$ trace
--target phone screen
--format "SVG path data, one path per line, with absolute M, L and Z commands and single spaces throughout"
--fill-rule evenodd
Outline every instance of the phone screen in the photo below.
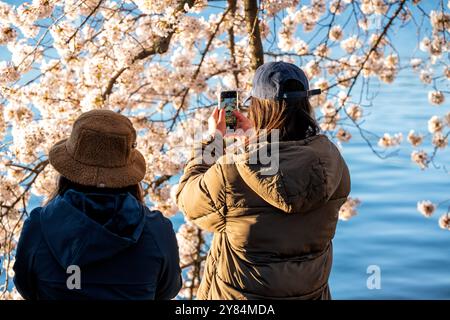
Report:
M 237 91 L 223 91 L 220 95 L 220 103 L 219 105 L 221 109 L 225 109 L 226 115 L 225 113 L 226 123 L 227 129 L 233 129 L 233 131 L 236 127 L 236 123 L 237 121 L 235 115 L 233 114 L 233 110 L 237 110 L 238 106 L 238 96 Z

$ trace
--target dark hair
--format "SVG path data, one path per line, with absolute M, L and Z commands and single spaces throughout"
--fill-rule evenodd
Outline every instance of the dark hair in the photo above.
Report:
M 267 100 L 252 98 L 249 110 L 249 118 L 254 124 L 257 133 L 265 129 L 268 136 L 273 129 L 280 129 L 279 136 L 280 141 L 286 141 L 301 140 L 311 136 L 317 135 L 320 131 L 314 116 L 314 110 L 307 98 L 284 99 L 279 101 L 271 100 Z M 300 82 L 293 80 L 289 80 L 283 85 L 284 92 L 302 91 L 306 90 Z
M 92 186 L 87 186 L 76 183 L 60 175 L 57 182 L 57 186 L 50 196 L 46 202 L 47 204 L 59 195 L 63 195 L 67 190 L 72 189 L 80 192 L 87 193 L 97 193 L 114 194 L 129 193 L 135 197 L 139 202 L 144 203 L 144 194 L 140 183 L 122 188 L 100 188 Z

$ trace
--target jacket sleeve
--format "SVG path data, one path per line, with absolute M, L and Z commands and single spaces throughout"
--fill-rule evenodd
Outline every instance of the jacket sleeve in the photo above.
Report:
M 14 273 L 15 271 L 14 282 L 16 288 L 25 300 L 36 300 L 37 298 L 36 278 L 32 268 L 34 261 L 35 253 L 41 241 L 41 237 L 39 225 L 40 213 L 40 208 L 36 208 L 31 212 L 29 217 L 25 220 L 19 240 L 15 257 L 15 263 L 13 267 Z
M 190 220 L 202 229 L 213 232 L 219 232 L 224 228 L 225 220 L 224 216 L 225 208 L 225 181 L 222 169 L 222 164 L 214 162 L 217 158 L 209 163 L 198 151 L 198 149 L 194 149 L 194 153 L 184 169 L 184 173 L 180 179 L 178 190 L 176 195 L 178 207 L 186 216 Z M 202 151 L 211 147 L 218 149 L 221 145 L 221 141 L 217 142 L 217 139 L 209 143 L 202 144 Z
M 160 234 L 164 237 L 160 242 L 159 246 L 163 255 L 163 260 L 158 284 L 156 289 L 155 300 L 168 300 L 176 297 L 181 288 L 182 284 L 181 270 L 179 264 L 179 252 L 176 238 L 171 221 L 163 217 L 163 229 Z

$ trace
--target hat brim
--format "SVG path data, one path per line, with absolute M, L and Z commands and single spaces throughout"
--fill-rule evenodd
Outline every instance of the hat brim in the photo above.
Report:
M 314 89 L 310 90 L 293 92 L 290 92 L 286 93 L 282 96 L 280 98 L 276 98 L 270 99 L 268 100 L 274 100 L 291 99 L 304 98 L 308 98 L 312 96 L 321 94 L 323 90 L 319 89 Z M 243 105 L 246 105 L 253 97 L 254 96 L 250 95 L 244 100 Z
M 131 154 L 131 158 L 128 165 L 121 167 L 108 167 L 92 166 L 84 164 L 74 159 L 67 150 L 66 145 L 67 138 L 56 143 L 49 151 L 49 162 L 58 172 L 66 178 L 74 182 L 82 185 L 112 188 L 120 188 L 132 185 L 137 184 L 144 178 L 146 170 L 146 163 L 142 154 L 137 149 L 132 149 Z

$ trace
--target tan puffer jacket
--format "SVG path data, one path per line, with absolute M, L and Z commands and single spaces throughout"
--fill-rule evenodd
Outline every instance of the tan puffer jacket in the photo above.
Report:
M 264 175 L 266 168 L 261 164 L 249 164 L 249 153 L 237 157 L 235 163 L 229 163 L 229 156 L 222 156 L 212 167 L 192 159 L 188 163 L 181 179 L 177 195 L 178 205 L 188 218 L 202 229 L 215 233 L 208 256 L 202 281 L 197 295 L 197 299 L 330 299 L 328 280 L 332 263 L 332 243 L 338 218 L 338 211 L 350 192 L 350 178 L 347 166 L 335 145 L 325 135 L 318 135 L 301 141 L 279 142 L 279 170 L 273 175 Z

